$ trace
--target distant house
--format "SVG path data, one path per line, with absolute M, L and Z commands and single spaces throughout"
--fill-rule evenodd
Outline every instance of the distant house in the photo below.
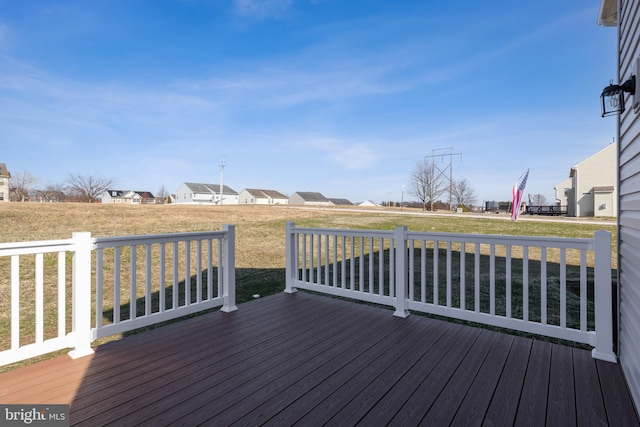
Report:
M 200 204 L 224 204 L 222 205 L 238 204 L 239 194 L 227 185 L 223 185 L 221 197 L 219 184 L 194 183 L 188 182 L 182 183 L 176 192 L 176 197 L 173 203 Z
M 572 178 L 568 177 L 559 183 L 554 187 L 555 193 L 556 203 L 562 206 L 568 206 L 568 195 L 570 194 L 572 186 Z
M 366 201 L 360 203 L 358 206 L 371 207 L 380 207 L 380 204 L 370 200 L 366 200 Z
M 275 190 L 255 189 L 243 189 L 239 195 L 239 204 L 263 204 L 267 205 L 274 204 L 288 204 L 288 197 Z
M 0 202 L 9 202 L 9 180 L 11 176 L 6 166 L 4 163 L 0 163 Z
M 603 149 L 570 168 L 569 178 L 564 180 L 555 187 L 557 200 L 567 205 L 567 216 L 584 217 L 617 217 L 617 143 L 612 143 Z
M 110 189 L 105 191 L 102 195 L 102 204 L 155 204 L 155 198 L 152 193 L 147 191 L 117 190 Z
M 320 193 L 316 192 L 295 192 L 289 199 L 289 205 L 300 205 L 323 206 L 331 206 L 332 202 Z
M 337 198 L 329 198 L 329 200 L 333 205 L 340 206 L 353 206 L 353 203 L 347 199 Z

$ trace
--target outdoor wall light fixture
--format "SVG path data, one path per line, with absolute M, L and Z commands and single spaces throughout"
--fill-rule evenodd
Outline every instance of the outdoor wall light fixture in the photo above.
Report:
M 612 80 L 609 85 L 604 89 L 601 95 L 602 118 L 603 117 L 619 114 L 625 111 L 625 92 L 635 95 L 635 75 L 633 75 L 621 85 L 614 85 Z

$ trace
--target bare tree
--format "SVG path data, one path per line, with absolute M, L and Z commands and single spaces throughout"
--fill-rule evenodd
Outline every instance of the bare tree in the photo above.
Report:
M 10 200 L 23 202 L 27 201 L 32 186 L 37 180 L 30 172 L 26 171 L 21 172 L 13 173 L 9 179 L 9 194 Z
M 165 187 L 162 185 L 157 192 L 155 198 L 157 204 L 165 204 L 167 201 L 169 195 Z
M 433 210 L 433 202 L 445 192 L 445 183 L 442 174 L 438 174 L 434 163 L 425 158 L 421 161 L 417 162 L 412 173 L 410 181 L 410 188 L 409 192 L 420 200 L 422 204 L 423 210 L 427 210 L 427 203 L 430 203 L 430 210 Z
M 112 178 L 108 179 L 100 177 L 77 175 L 69 174 L 66 182 L 70 191 L 76 195 L 81 201 L 92 203 L 97 201 L 99 195 L 114 185 L 116 181 Z
M 465 179 L 457 180 L 454 179 L 452 183 L 452 202 L 457 206 L 463 206 L 469 208 L 476 204 L 476 196 L 475 192 L 466 178 Z
M 543 206 L 548 204 L 545 196 L 541 194 L 535 194 L 529 196 L 529 204 L 532 206 Z

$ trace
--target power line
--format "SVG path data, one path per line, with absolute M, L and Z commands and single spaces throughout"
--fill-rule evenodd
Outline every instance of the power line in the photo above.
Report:
M 453 183 L 452 172 L 453 156 L 460 156 L 460 160 L 462 157 L 462 153 L 454 152 L 454 148 L 450 148 L 446 148 L 436 149 L 432 150 L 430 155 L 425 156 L 425 158 L 431 158 L 434 168 L 438 171 L 438 175 L 436 179 L 442 176 L 449 181 L 449 210 L 452 210 L 452 185 Z M 434 160 L 436 158 L 444 159 L 445 157 L 449 157 L 449 163 L 441 169 L 437 166 Z M 447 167 L 449 170 L 449 175 L 448 178 L 445 174 Z

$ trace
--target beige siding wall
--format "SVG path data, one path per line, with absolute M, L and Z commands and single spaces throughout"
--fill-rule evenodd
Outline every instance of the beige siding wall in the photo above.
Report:
M 605 209 L 601 209 L 602 203 L 598 204 L 596 198 L 594 187 L 608 186 L 612 186 L 616 187 L 617 175 L 617 155 L 616 144 L 612 144 L 583 161 L 576 166 L 576 171 L 577 179 L 575 183 L 575 195 L 577 199 L 576 216 L 607 216 L 603 210 L 612 213 L 617 212 L 617 204 L 612 200 L 606 205 Z
M 559 183 L 554 187 L 556 200 L 562 206 L 567 206 L 568 202 L 568 196 L 571 190 L 571 184 L 572 186 L 571 178 L 567 178 Z
M 636 403 L 636 407 L 640 407 L 640 115 L 629 108 L 620 118 L 619 167 L 620 184 L 619 189 L 619 352 L 619 358 L 629 386 Z M 620 7 L 618 31 L 619 39 L 619 82 L 623 82 L 636 72 L 635 63 L 640 54 L 639 39 L 640 6 L 638 1 L 620 0 Z

